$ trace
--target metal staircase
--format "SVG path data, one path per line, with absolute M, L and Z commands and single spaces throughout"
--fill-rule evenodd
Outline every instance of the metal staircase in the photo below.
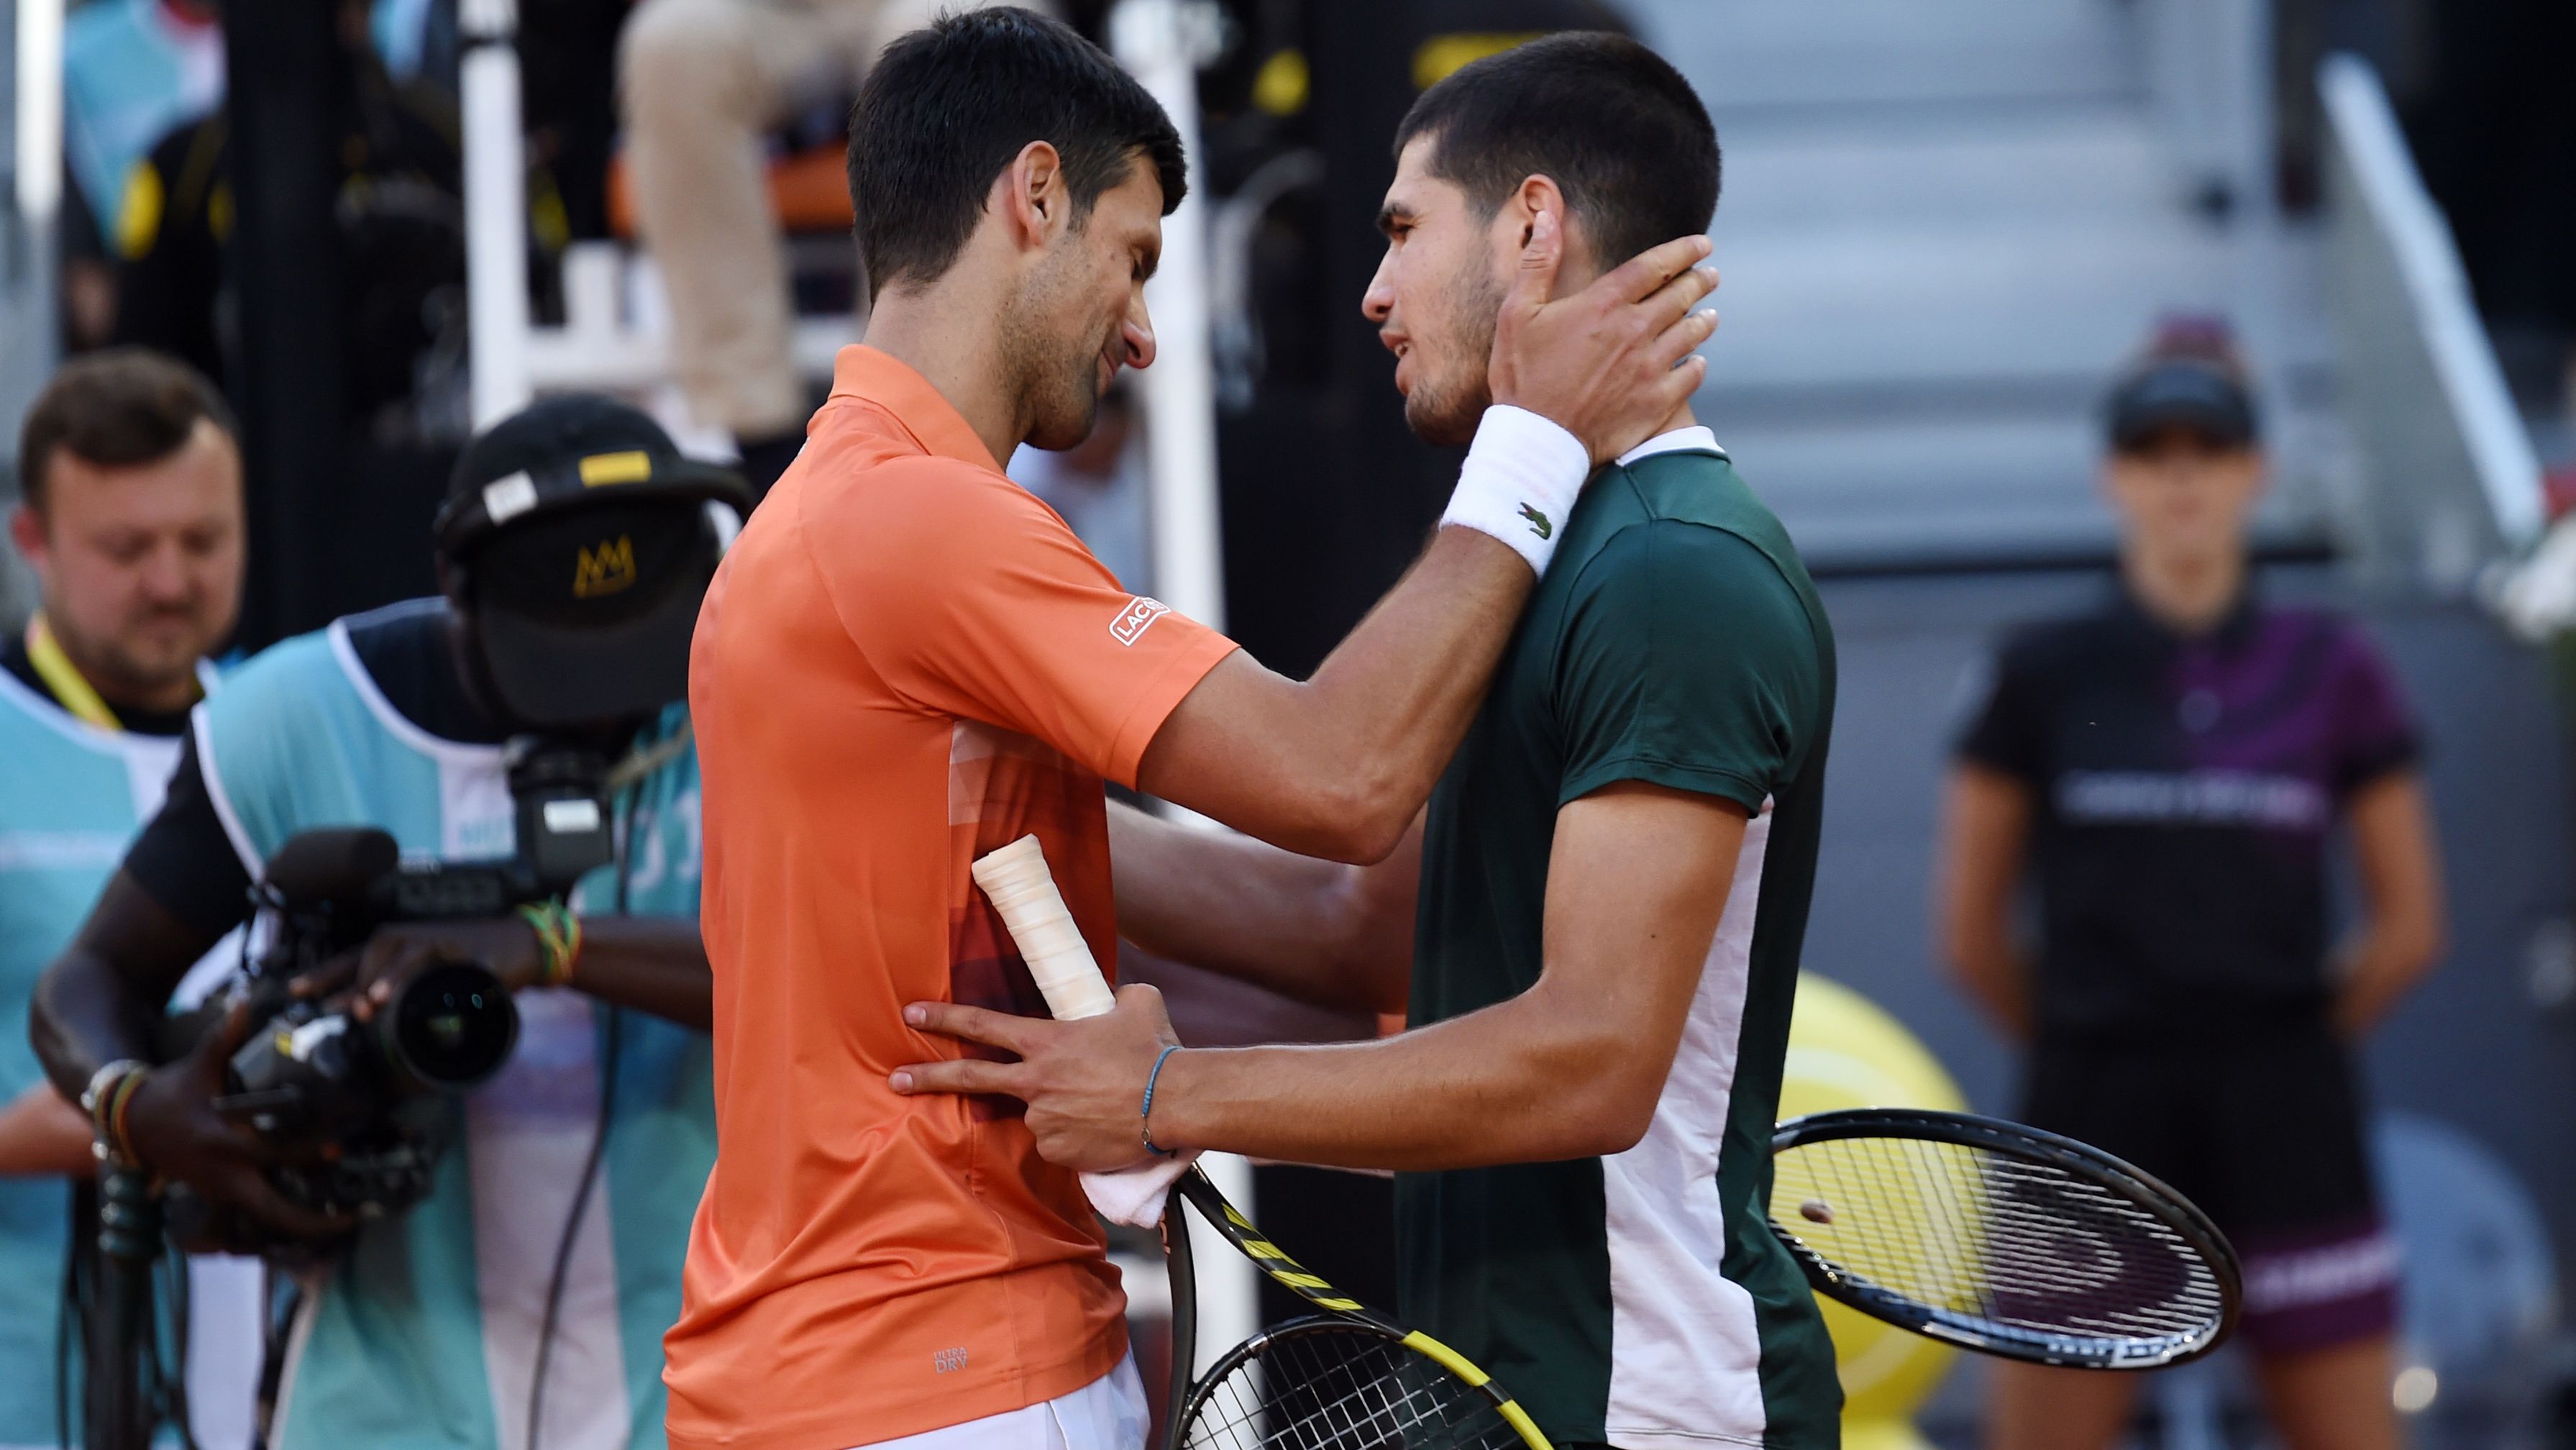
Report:
M 2107 377 L 2161 313 L 2179 310 L 2227 314 L 2245 336 L 2263 377 L 2282 472 L 2263 523 L 2267 541 L 2300 545 L 2322 538 L 2321 497 L 2343 451 L 2319 406 L 2328 345 L 2314 290 L 2315 242 L 2283 222 L 2270 202 L 2268 10 L 2249 0 L 1818 0 L 1629 0 L 1644 36 L 1678 64 L 1712 108 L 1727 155 L 1724 194 L 1715 224 L 1722 324 L 1700 409 L 1821 570 L 1954 567 L 2103 557 L 2111 539 L 2092 484 L 2099 435 L 2092 409 Z

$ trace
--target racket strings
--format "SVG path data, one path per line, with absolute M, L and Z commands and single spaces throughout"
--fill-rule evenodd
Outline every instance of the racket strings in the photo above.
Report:
M 1189 1450 L 1519 1450 L 1521 1440 L 1488 1399 L 1435 1363 L 1392 1340 L 1357 1330 L 1333 1328 L 1275 1338 L 1200 1393 L 1180 1443 Z
M 2226 1291 L 2204 1257 L 2179 1231 L 2123 1194 L 2060 1166 L 1971 1145 L 1899 1137 L 1851 1137 L 1803 1144 L 1775 1156 L 1773 1223 L 1837 1270 L 1925 1306 L 1994 1324 L 2046 1334 L 2133 1340 L 2182 1339 L 2205 1333 L 2225 1314 Z

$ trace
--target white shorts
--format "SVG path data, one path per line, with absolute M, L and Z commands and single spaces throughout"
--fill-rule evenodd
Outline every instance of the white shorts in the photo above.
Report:
M 1040 1404 L 866 1446 L 862 1450 L 1144 1450 L 1150 1418 L 1132 1352 L 1110 1372 L 1081 1388 Z

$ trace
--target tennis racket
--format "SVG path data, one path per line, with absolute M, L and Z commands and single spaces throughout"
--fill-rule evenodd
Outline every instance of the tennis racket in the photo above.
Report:
M 2013 1123 L 1973 1115 L 1913 1110 L 1867 1109 L 1813 1114 L 1775 1128 L 1769 1223 L 1817 1292 L 1870 1316 L 1977 1352 L 2051 1365 L 2131 1371 L 2182 1363 L 2212 1351 L 2232 1332 L 2241 1301 L 2241 1274 L 2231 1245 L 2193 1204 L 2146 1173 L 2085 1144 Z
M 1482 1369 L 1438 1340 L 1342 1294 L 1275 1245 L 1193 1165 L 1170 1187 L 1162 1220 L 1173 1316 L 1172 1365 L 1163 1450 L 1552 1450 L 1534 1422 Z M 1057 1018 L 1098 1015 L 1115 1005 L 1106 982 L 1055 886 L 1036 837 L 1027 836 L 974 862 L 971 872 L 994 905 Z M 1265 1275 L 1319 1311 L 1265 1331 L 1232 1348 L 1195 1380 L 1196 1288 L 1187 1216 L 1192 1209 Z

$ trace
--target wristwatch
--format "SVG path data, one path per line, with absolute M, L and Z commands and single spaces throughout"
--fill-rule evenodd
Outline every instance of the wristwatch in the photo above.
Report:
M 91 1077 L 78 1102 L 89 1117 L 93 1133 L 93 1154 L 100 1162 L 125 1169 L 139 1166 L 124 1135 L 123 1112 L 150 1065 L 132 1059 L 118 1059 L 99 1068 Z

